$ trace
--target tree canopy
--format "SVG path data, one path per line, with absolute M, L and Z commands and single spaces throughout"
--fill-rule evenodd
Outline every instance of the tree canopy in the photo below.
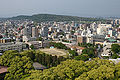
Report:
M 67 50 L 68 49 L 64 44 L 60 43 L 50 42 L 50 46 L 54 46 L 54 47 L 59 49 L 63 49 Z
M 33 66 L 33 62 L 37 62 L 47 67 L 48 68 L 55 66 L 58 66 L 56 65 L 60 64 L 60 62 L 65 60 L 67 59 L 61 56 L 57 57 L 58 56 L 54 56 L 47 54 L 46 54 L 38 50 L 37 51 L 33 50 L 26 50 L 22 52 L 19 52 L 11 50 L 9 51 L 4 52 L 2 56 L 0 56 L 0 65 L 3 66 L 7 66 L 8 68 L 8 72 L 5 77 L 5 80 L 19 80 L 23 78 L 24 78 L 30 74 L 29 71 L 34 70 Z
M 5 77 L 5 80 L 18 80 L 22 78 L 24 74 L 25 75 L 28 75 L 29 74 L 29 70 L 32 70 L 33 68 L 33 64 L 32 66 L 33 62 L 30 57 L 25 56 L 20 54 L 16 51 L 11 50 L 9 51 L 4 52 L 4 53 L 0 58 L 0 65 L 5 66 L 9 67 L 8 68 L 8 72 Z
M 112 44 L 111 47 L 111 51 L 112 49 L 113 53 L 120 53 L 120 45 L 116 44 Z
M 32 71 L 30 76 L 27 78 L 24 79 L 29 80 L 116 80 L 120 79 L 120 64 L 118 63 L 119 64 L 114 64 L 114 63 L 108 60 L 104 60 L 97 58 L 96 58 L 91 61 L 84 62 L 84 61 L 71 60 L 67 60 L 63 62 L 59 65 L 56 67 L 52 67 L 52 68 L 41 71 Z

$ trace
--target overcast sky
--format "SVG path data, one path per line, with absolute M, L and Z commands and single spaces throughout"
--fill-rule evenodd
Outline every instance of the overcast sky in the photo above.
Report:
M 39 14 L 43 13 L 50 14 L 60 14 L 58 15 L 62 14 L 66 15 L 83 16 L 120 16 L 120 0 L 0 0 L 0 17 L 8 17 L 20 15 L 26 15 Z

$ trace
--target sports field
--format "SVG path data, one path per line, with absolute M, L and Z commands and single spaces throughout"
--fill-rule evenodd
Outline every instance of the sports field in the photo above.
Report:
M 68 52 L 69 51 L 61 49 L 51 48 L 46 48 L 44 49 L 40 49 L 40 51 L 44 52 L 44 53 L 53 55 L 53 56 L 57 55 L 55 56 L 67 56 Z

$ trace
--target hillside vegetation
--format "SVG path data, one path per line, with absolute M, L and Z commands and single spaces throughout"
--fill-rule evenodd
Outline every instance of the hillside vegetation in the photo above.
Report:
M 104 19 L 94 18 L 81 17 L 73 16 L 57 15 L 51 14 L 36 14 L 38 15 L 27 16 L 23 15 L 15 17 L 9 18 L 12 19 L 18 19 L 16 20 L 20 19 L 19 20 L 27 19 L 32 20 L 38 22 L 51 21 L 106 21 Z

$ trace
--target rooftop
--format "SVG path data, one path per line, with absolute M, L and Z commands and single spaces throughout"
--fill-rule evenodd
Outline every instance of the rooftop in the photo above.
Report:
M 34 61 L 33 66 L 36 70 L 41 70 L 46 69 L 46 67 L 42 65 L 37 62 L 35 62 Z
M 1 66 L 0 67 L 0 74 L 7 72 L 7 67 Z

